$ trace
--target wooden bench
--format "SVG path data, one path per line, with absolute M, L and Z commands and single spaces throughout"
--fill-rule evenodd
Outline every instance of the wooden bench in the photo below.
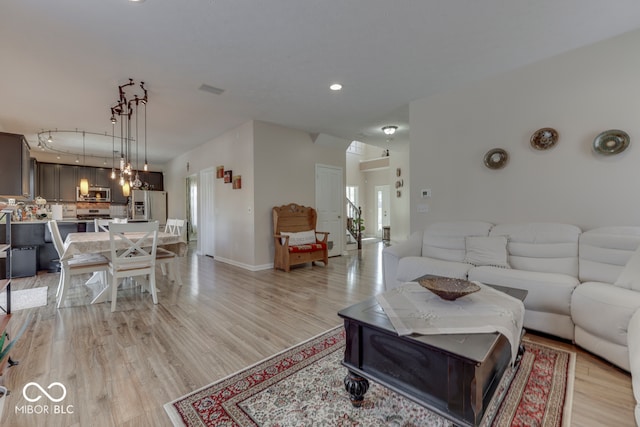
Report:
M 274 269 L 281 269 L 288 272 L 293 264 L 294 265 L 318 261 L 323 261 L 324 265 L 328 265 L 328 251 L 327 240 L 329 233 L 316 231 L 317 214 L 315 209 L 291 203 L 287 205 L 272 208 L 274 232 L 274 244 L 275 248 L 274 261 Z

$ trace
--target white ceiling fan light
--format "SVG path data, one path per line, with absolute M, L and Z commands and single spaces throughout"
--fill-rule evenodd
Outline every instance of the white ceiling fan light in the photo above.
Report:
M 381 128 L 384 133 L 389 136 L 394 135 L 398 128 L 398 126 L 393 125 L 389 125 Z

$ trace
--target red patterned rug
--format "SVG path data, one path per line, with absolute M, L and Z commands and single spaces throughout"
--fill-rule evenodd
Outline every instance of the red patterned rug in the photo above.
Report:
M 371 381 L 362 408 L 353 408 L 342 383 L 347 371 L 341 364 L 345 340 L 344 329 L 340 326 L 280 353 L 228 377 L 166 404 L 164 408 L 175 426 L 270 426 L 274 427 L 297 426 L 450 426 L 451 422 L 421 406 Z M 525 352 L 518 368 L 508 369 L 484 417 L 482 425 L 498 427 L 507 426 L 569 426 L 575 362 L 575 353 L 525 341 Z

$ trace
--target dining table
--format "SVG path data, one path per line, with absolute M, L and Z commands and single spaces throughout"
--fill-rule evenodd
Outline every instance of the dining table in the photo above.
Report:
M 61 261 L 69 259 L 75 255 L 84 254 L 99 253 L 109 257 L 111 248 L 111 241 L 109 232 L 73 232 L 68 234 L 63 244 L 63 253 L 61 257 Z M 181 236 L 165 232 L 158 232 L 157 239 L 157 247 L 171 251 L 180 257 L 185 256 L 187 252 L 187 243 Z M 108 283 L 91 302 L 93 304 L 107 301 L 109 297 L 110 284 Z M 144 236 L 146 232 L 133 232 L 124 234 L 133 239 L 138 239 Z M 115 240 L 116 245 L 116 249 L 124 249 L 128 248 L 128 244 L 121 239 Z M 95 282 L 97 276 L 95 273 L 87 283 Z

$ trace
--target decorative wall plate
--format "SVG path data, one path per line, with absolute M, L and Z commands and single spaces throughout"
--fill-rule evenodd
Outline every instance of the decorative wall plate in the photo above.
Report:
M 552 147 L 557 143 L 558 139 L 558 133 L 555 129 L 551 128 L 541 128 L 532 134 L 530 141 L 532 147 L 538 150 L 544 150 L 548 149 Z
M 484 162 L 485 166 L 491 169 L 500 169 L 504 167 L 508 160 L 508 153 L 503 149 L 499 148 L 495 148 L 490 150 L 485 154 L 484 158 Z
M 596 153 L 607 155 L 612 155 L 619 154 L 627 148 L 630 142 L 630 136 L 625 132 L 620 130 L 612 129 L 613 130 L 608 130 L 601 133 L 593 140 L 593 148 Z

